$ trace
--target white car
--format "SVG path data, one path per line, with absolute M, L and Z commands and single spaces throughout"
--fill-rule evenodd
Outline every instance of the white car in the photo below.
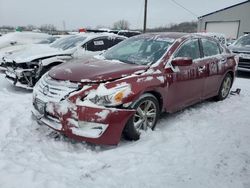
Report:
M 43 39 L 38 42 L 37 42 L 33 44 L 23 44 L 10 46 L 3 48 L 0 49 L 0 70 L 6 70 L 6 68 L 4 66 L 4 59 L 3 59 L 4 57 L 12 54 L 24 49 L 28 48 L 32 48 L 34 46 L 32 45 L 39 44 L 49 44 L 53 42 L 62 36 L 49 36 L 48 34 L 48 38 Z M 37 41 L 36 39 L 35 41 Z
M 4 57 L 4 65 L 7 70 L 5 71 L 6 77 L 11 83 L 19 87 L 31 89 L 40 78 L 40 77 L 54 66 L 58 65 L 67 61 L 73 58 L 78 58 L 90 55 L 96 55 L 120 42 L 127 38 L 125 37 L 110 33 L 84 33 L 80 34 L 69 36 L 59 39 L 53 43 L 49 45 L 45 45 L 39 44 L 35 45 L 31 48 L 26 48 L 22 50 Z

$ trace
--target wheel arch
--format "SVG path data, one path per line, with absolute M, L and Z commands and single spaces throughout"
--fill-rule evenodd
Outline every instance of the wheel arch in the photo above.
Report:
M 155 97 L 156 97 L 157 100 L 159 105 L 160 113 L 162 111 L 163 107 L 163 100 L 162 96 L 159 92 L 152 90 L 151 91 L 147 91 L 142 94 L 147 94 L 147 93 L 151 94 Z

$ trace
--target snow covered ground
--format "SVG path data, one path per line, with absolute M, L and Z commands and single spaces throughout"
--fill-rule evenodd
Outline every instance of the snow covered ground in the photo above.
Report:
M 21 187 L 28 188 L 64 188 L 101 187 L 105 188 L 120 187 L 196 188 L 250 188 L 250 79 L 244 78 L 238 78 L 233 87 L 242 89 L 240 96 L 231 96 L 223 102 L 214 102 L 208 101 L 172 115 L 164 115 L 159 122 L 156 131 L 148 131 L 138 142 L 129 142 L 122 140 L 118 147 L 102 147 L 84 143 L 77 143 L 61 136 L 55 137 L 54 132 L 48 128 L 37 124 L 31 117 L 31 103 L 32 93 L 12 87 L 0 74 L 0 188 L 17 188 Z

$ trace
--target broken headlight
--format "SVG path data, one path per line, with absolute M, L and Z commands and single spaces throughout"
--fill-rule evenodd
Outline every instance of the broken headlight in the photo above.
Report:
M 131 88 L 129 84 L 125 84 L 119 85 L 113 88 L 108 89 L 103 85 L 105 84 L 100 84 L 100 86 L 94 91 L 90 92 L 86 98 L 86 99 L 91 101 L 92 103 L 103 106 L 117 106 L 121 104 L 122 104 L 124 98 L 126 98 L 131 92 Z

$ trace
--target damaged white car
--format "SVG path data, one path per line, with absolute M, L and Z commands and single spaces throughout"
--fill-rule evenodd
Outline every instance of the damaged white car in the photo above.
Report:
M 98 54 L 127 38 L 116 34 L 106 33 L 84 33 L 82 34 L 72 35 L 59 39 L 50 45 L 36 45 L 31 48 L 27 48 L 23 50 L 19 51 L 8 56 L 4 57 L 4 65 L 7 70 L 5 71 L 6 79 L 16 86 L 21 87 L 28 89 L 32 89 L 32 88 L 42 75 L 55 66 L 68 61 L 73 58 L 80 58 L 85 56 L 94 55 Z
M 43 39 L 38 42 L 35 39 L 35 43 L 27 44 L 15 45 L 0 49 L 0 70 L 4 71 L 6 70 L 4 62 L 4 57 L 12 54 L 25 49 L 30 49 L 34 47 L 34 45 L 39 44 L 50 44 L 56 40 L 64 36 L 49 36 L 48 34 L 48 38 Z

